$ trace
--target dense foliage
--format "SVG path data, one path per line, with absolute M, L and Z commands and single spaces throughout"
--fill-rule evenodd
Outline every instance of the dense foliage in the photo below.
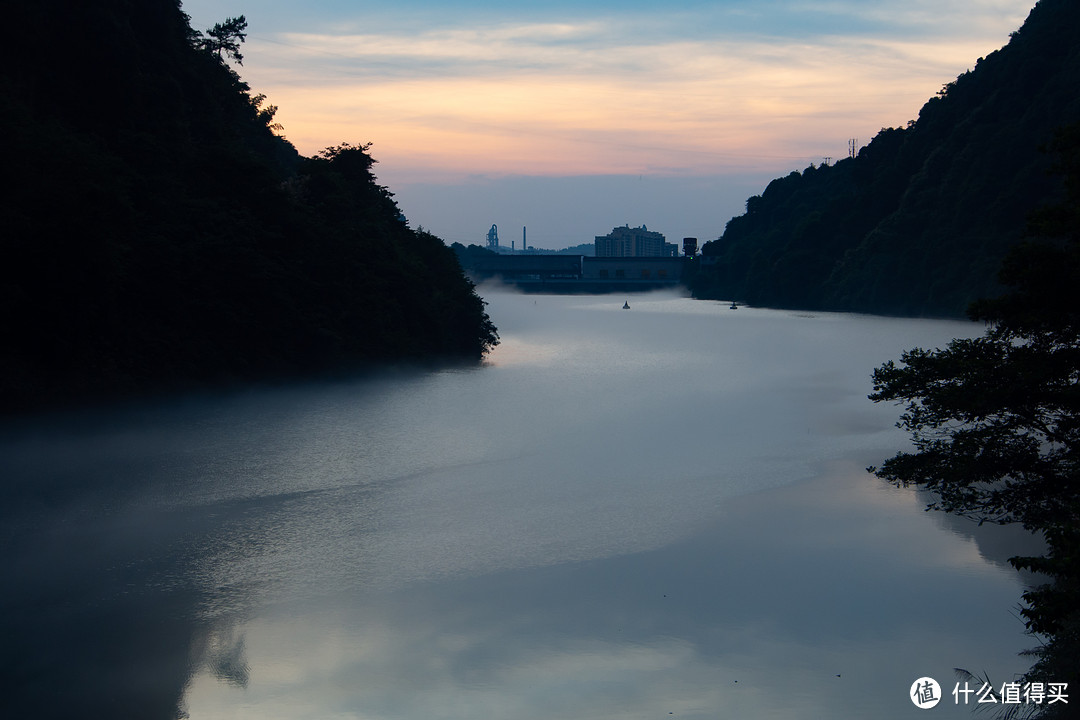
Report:
M 230 18 L 203 34 L 192 30 L 177 0 L 41 0 L 8 7 L 9 35 L 0 53 L 0 114 L 4 119 L 8 191 L 0 197 L 1 305 L 6 336 L 0 352 L 0 407 L 11 408 L 181 383 L 335 370 L 372 362 L 440 356 L 475 359 L 496 341 L 495 331 L 451 250 L 433 235 L 408 229 L 388 190 L 376 183 L 367 146 L 342 145 L 305 159 L 277 132 L 273 108 L 250 90 L 233 69 L 246 26 L 245 18 Z
M 1066 180 L 1067 200 L 1037 213 L 1032 226 L 1033 237 L 1009 253 L 1000 280 L 1012 290 L 1002 298 L 973 304 L 971 314 L 990 324 L 982 337 L 954 341 L 944 350 L 914 349 L 904 354 L 900 366 L 890 361 L 874 372 L 874 401 L 897 401 L 907 404 L 900 425 L 912 433 L 916 448 L 887 460 L 876 473 L 893 483 L 926 487 L 939 498 L 931 507 L 985 521 L 1002 523 L 1015 522 L 1046 537 L 1048 552 L 1045 557 L 1012 559 L 1015 565 L 1045 573 L 1048 583 L 1026 593 L 1024 615 L 1031 631 L 1046 639 L 1030 677 L 1033 682 L 1068 682 L 1072 688 L 1080 687 L 1080 312 L 1075 301 L 1080 282 L 1080 127 L 1078 123 L 1060 134 L 1056 143 Z M 1043 715 L 1051 718 L 1066 708 L 1048 707 Z
M 995 274 L 1009 248 L 1023 232 L 1026 217 L 1042 200 L 1060 191 L 1060 181 L 1049 175 L 1044 147 L 1058 128 L 1080 118 L 1080 5 L 1072 0 L 1040 0 L 1006 47 L 987 56 L 928 101 L 907 128 L 884 129 L 853 158 L 792 173 L 770 183 L 762 194 L 748 199 L 745 214 L 731 220 L 719 240 L 704 244 L 702 266 L 692 286 L 697 297 L 735 299 L 760 305 L 918 315 L 960 315 L 972 300 L 1000 293 Z
M 498 254 L 492 250 L 478 245 L 472 244 L 466 246 L 458 242 L 453 242 L 450 247 L 457 257 L 460 264 L 466 269 L 471 269 L 473 262 L 479 259 L 494 257 Z

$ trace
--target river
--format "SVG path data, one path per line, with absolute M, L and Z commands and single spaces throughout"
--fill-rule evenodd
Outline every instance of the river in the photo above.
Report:
M 354 379 L 174 397 L 12 421 L 0 428 L 0 472 L 3 478 L 3 716 L 10 717 L 360 718 L 364 720 L 740 718 L 907 718 L 919 715 L 908 694 L 917 677 L 935 677 L 945 695 L 934 717 L 969 717 L 951 696 L 957 666 L 1004 682 L 1028 667 L 1018 652 L 1033 645 L 1017 615 L 1023 584 L 1004 559 L 1022 549 L 1023 534 L 922 512 L 928 498 L 870 477 L 864 469 L 907 446 L 896 408 L 868 402 L 871 369 L 913 346 L 934 347 L 982 329 L 970 323 L 739 308 L 664 294 L 592 297 L 524 295 L 483 288 L 503 341 L 482 366 L 439 370 L 400 369 Z

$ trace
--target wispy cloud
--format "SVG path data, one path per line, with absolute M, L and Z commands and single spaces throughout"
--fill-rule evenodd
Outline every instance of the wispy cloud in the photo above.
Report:
M 524 11 L 503 6 L 406 1 L 361 15 L 350 5 L 314 0 L 328 9 L 319 23 L 269 23 L 249 37 L 243 76 L 277 105 L 288 137 L 306 154 L 342 140 L 375 142 L 377 156 L 394 167 L 483 174 L 518 172 L 523 167 L 540 174 L 641 173 L 657 168 L 679 173 L 721 172 L 754 160 L 802 163 L 845 152 L 849 136 L 867 140 L 882 127 L 899 125 L 914 117 L 924 101 L 979 58 L 1004 44 L 1027 12 L 1027 0 L 910 0 L 903 2 L 772 0 L 666 4 L 593 2 Z

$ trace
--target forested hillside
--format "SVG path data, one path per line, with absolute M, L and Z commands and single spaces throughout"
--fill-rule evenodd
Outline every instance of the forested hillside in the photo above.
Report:
M 305 159 L 280 135 L 272 107 L 236 74 L 243 24 L 218 26 L 218 35 L 193 31 L 177 0 L 39 0 L 10 4 L 5 13 L 10 32 L 0 52 L 0 96 L 8 189 L 0 198 L 0 297 L 5 337 L 0 350 L 0 408 L 5 409 L 195 382 L 288 375 L 353 367 L 365 363 L 439 356 L 475 359 L 497 339 L 480 300 L 462 274 L 452 251 L 434 236 L 408 229 L 388 190 L 377 184 L 367 146 L 340 145 Z
M 960 315 L 974 299 L 1000 293 L 995 277 L 1006 251 L 1024 235 L 1026 217 L 1039 206 L 1061 200 L 1061 180 L 1047 172 L 1051 161 L 1044 149 L 1058 128 L 1080 119 L 1080 4 L 1072 0 L 1041 0 L 1005 47 L 977 61 L 975 68 L 948 84 L 922 108 L 917 119 L 904 128 L 884 129 L 854 157 L 830 165 L 810 168 L 772 181 L 761 195 L 748 199 L 745 214 L 732 219 L 719 239 L 704 245 L 702 264 L 692 287 L 696 296 L 780 307 L 844 310 L 911 315 Z

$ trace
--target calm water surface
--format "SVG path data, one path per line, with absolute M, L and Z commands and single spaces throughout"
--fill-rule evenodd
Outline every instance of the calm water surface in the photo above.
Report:
M 741 309 L 665 295 L 614 297 L 523 296 L 488 289 L 485 294 L 504 341 L 483 367 L 435 372 L 404 371 L 351 382 L 256 390 L 37 419 L 7 426 L 0 437 L 3 490 L 3 706 L 26 717 L 361 718 L 365 720 L 925 717 L 907 698 L 912 681 L 927 674 L 951 691 L 954 666 L 987 673 L 999 684 L 1027 668 L 1017 652 L 1033 644 L 1016 616 L 1022 581 L 1004 562 L 1023 537 L 999 531 L 976 536 L 971 525 L 921 511 L 927 498 L 882 484 L 863 470 L 905 446 L 905 435 L 893 427 L 899 410 L 867 402 L 871 369 L 912 346 L 932 347 L 982 330 L 973 324 Z M 968 717 L 947 695 L 934 717 Z

